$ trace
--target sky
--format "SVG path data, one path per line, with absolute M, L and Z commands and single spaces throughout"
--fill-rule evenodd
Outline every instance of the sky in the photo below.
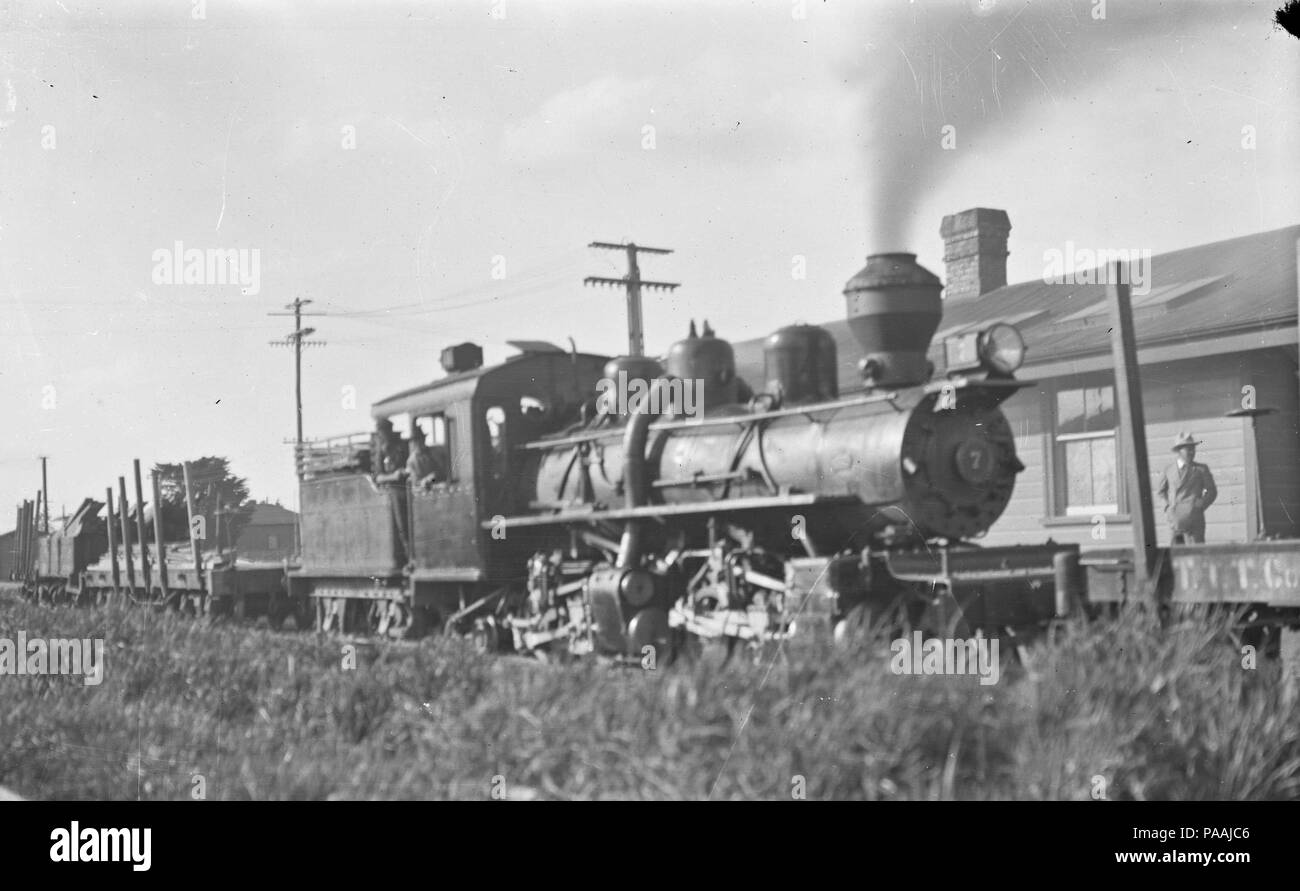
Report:
M 284 305 L 304 298 L 318 345 L 304 351 L 304 425 L 308 439 L 368 430 L 370 403 L 438 376 L 441 347 L 471 339 L 499 362 L 512 339 L 544 340 L 611 355 L 627 346 L 621 292 L 583 286 L 584 275 L 623 276 L 622 256 L 585 247 L 593 240 L 635 242 L 676 251 L 642 259 L 643 276 L 682 284 L 645 297 L 646 347 L 658 354 L 699 318 L 732 340 L 760 337 L 791 321 L 820 322 L 843 316 L 842 288 L 871 252 L 905 250 L 942 276 L 941 217 L 974 206 L 1005 208 L 1011 219 L 1009 279 L 1041 277 L 1046 252 L 1078 246 L 1170 250 L 1300 223 L 1300 43 L 1271 24 L 1273 3 L 1052 0 L 657 2 L 478 0 L 471 2 L 10 1 L 0 7 L 0 501 L 12 505 L 40 487 L 38 455 L 49 456 L 52 514 L 108 487 L 132 465 L 225 455 L 257 496 L 295 506 L 293 350 L 271 344 L 293 328 Z M 259 275 L 244 282 L 165 283 L 157 259 L 180 242 L 184 249 L 242 251 Z

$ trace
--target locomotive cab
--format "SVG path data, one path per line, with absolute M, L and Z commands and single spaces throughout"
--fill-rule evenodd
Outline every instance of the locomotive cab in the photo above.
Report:
M 523 576 L 530 553 L 553 544 L 552 531 L 492 529 L 490 520 L 530 508 L 516 497 L 528 467 L 517 455 L 519 445 L 577 424 L 609 357 L 532 348 L 493 367 L 480 367 L 481 350 L 464 343 L 443 353 L 449 376 L 386 398 L 372 406 L 371 416 L 379 426 L 387 422 L 413 458 L 402 467 L 381 462 L 382 444 L 360 434 L 343 440 L 344 448 L 332 458 L 316 459 L 317 471 L 305 470 L 302 477 L 303 568 L 292 580 L 295 595 L 316 601 L 317 625 L 323 629 L 369 628 L 384 633 L 403 634 L 460 622 L 460 615 L 491 596 L 503 601 L 508 587 Z

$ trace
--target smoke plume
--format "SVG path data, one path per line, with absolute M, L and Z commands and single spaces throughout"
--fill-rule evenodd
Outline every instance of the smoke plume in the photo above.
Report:
M 864 27 L 865 51 L 850 63 L 850 76 L 865 86 L 862 130 L 866 154 L 868 233 L 872 250 L 903 250 L 919 200 L 972 152 L 989 152 L 1032 125 L 1035 111 L 1080 102 L 1120 61 L 1140 53 L 1178 54 L 1188 33 L 1218 19 L 1226 31 L 1256 7 L 1248 2 L 1163 4 L 1123 0 L 918 0 L 907 5 L 875 10 Z M 1117 134 L 1140 123 L 1116 117 Z M 1123 84 L 1114 93 L 1117 110 L 1123 108 Z

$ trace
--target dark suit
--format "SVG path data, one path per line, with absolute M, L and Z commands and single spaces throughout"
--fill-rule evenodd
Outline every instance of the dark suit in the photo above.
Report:
M 1157 491 L 1164 502 L 1166 517 L 1174 534 L 1175 543 L 1182 541 L 1203 543 L 1205 534 L 1205 511 L 1217 498 L 1217 488 L 1209 468 L 1204 464 L 1194 461 L 1189 462 L 1181 469 L 1175 460 L 1164 471 Z

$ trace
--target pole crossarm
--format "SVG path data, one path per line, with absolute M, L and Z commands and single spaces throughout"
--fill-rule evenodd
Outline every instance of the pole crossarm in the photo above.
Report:
M 584 279 L 584 284 L 590 285 L 595 284 L 620 287 L 626 286 L 629 280 L 625 278 L 611 278 L 596 276 L 589 276 Z M 670 290 L 680 287 L 680 283 L 663 282 L 642 280 L 639 283 L 641 287 L 653 289 Z
M 316 331 L 312 328 L 302 328 L 302 317 L 306 315 L 325 315 L 325 313 L 305 313 L 302 308 L 313 301 L 309 299 L 296 298 L 293 302 L 284 307 L 291 312 L 270 312 L 268 316 L 294 316 L 296 328 L 281 341 L 269 341 L 271 346 L 293 346 L 295 351 L 295 393 L 296 415 L 296 442 L 301 443 L 303 439 L 301 376 L 301 359 L 303 347 L 312 346 L 324 346 L 327 342 L 318 340 L 313 341 L 305 339 Z
M 679 287 L 680 283 L 641 280 L 637 258 L 640 253 L 663 255 L 674 253 L 669 249 L 641 246 L 631 242 L 624 244 L 599 241 L 593 241 L 588 244 L 590 248 L 622 251 L 626 253 L 629 271 L 626 277 L 619 278 L 600 276 L 589 276 L 584 279 L 584 285 L 612 286 L 625 288 L 627 293 L 627 312 L 629 356 L 644 356 L 644 340 L 641 297 L 642 288 L 665 291 L 671 291 Z
M 673 249 L 667 249 L 643 246 L 632 243 L 624 244 L 593 241 L 588 246 L 592 248 L 626 251 L 629 247 L 639 253 L 666 254 L 674 253 Z

